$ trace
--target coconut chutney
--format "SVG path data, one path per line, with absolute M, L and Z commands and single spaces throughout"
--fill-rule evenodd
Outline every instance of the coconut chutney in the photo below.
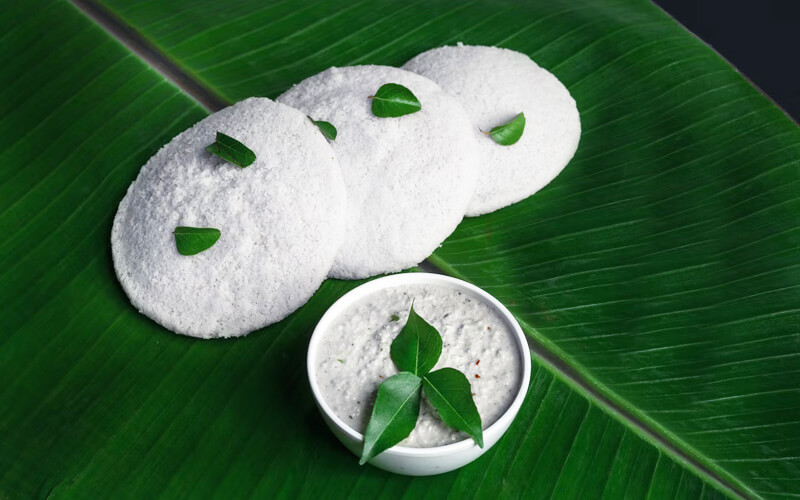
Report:
M 442 354 L 434 369 L 452 367 L 464 373 L 470 382 L 484 430 L 495 422 L 509 408 L 519 391 L 522 377 L 523 365 L 514 331 L 492 306 L 475 296 L 445 285 L 418 284 L 381 289 L 369 295 L 343 312 L 321 337 L 316 356 L 316 381 L 325 402 L 339 418 L 353 429 L 363 434 L 372 411 L 376 392 L 382 381 L 399 372 L 390 358 L 391 343 L 405 324 L 412 301 L 416 312 L 439 331 L 443 340 Z M 422 447 L 438 446 L 469 439 L 468 435 L 446 426 L 424 396 L 416 428 L 399 446 Z
M 555 178 L 567 164 L 576 151 L 581 133 L 580 117 L 574 100 L 564 85 L 552 74 L 539 66 L 525 54 L 503 48 L 459 45 L 433 49 L 418 55 L 405 64 L 403 68 L 430 78 L 462 103 L 474 124 L 472 134 L 478 141 L 481 166 L 476 190 L 465 215 L 474 216 L 491 212 L 519 201 L 535 193 Z M 523 134 L 518 142 L 510 146 L 501 146 L 482 133 L 511 120 L 520 112 L 524 112 L 526 124 Z
M 338 135 L 332 145 L 337 154 L 347 188 L 348 202 L 348 218 L 345 239 L 329 274 L 334 278 L 354 279 L 406 269 L 426 259 L 456 227 L 461 220 L 473 193 L 478 169 L 478 153 L 470 119 L 460 104 L 431 81 L 416 74 L 396 68 L 381 66 L 357 66 L 329 69 L 302 81 L 279 97 L 278 101 L 296 107 L 316 120 L 328 121 L 338 129 Z M 381 118 L 372 114 L 370 97 L 385 83 L 395 83 L 407 87 L 420 101 L 422 110 L 401 117 Z
M 178 333 L 204 338 L 240 336 L 281 319 L 306 302 L 326 277 L 343 235 L 346 205 L 344 185 L 333 150 L 315 125 L 302 113 L 290 107 L 261 98 L 251 98 L 217 112 L 177 136 L 147 162 L 119 205 L 111 235 L 113 260 L 117 276 L 133 305 L 153 320 Z M 219 228 L 222 237 L 210 248 L 194 256 L 180 255 L 172 232 L 179 226 Z M 207 152 L 205 147 L 215 142 L 217 131 L 229 135 L 255 152 L 256 162 L 244 169 Z

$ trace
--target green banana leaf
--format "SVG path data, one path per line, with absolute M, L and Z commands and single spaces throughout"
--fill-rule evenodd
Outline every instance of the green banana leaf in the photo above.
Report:
M 0 41 L 0 381 L 0 497 L 363 497 L 698 498 L 722 496 L 787 498 L 800 491 L 800 308 L 798 251 L 800 130 L 715 53 L 654 6 L 645 1 L 454 2 L 371 2 L 107 1 L 103 3 L 17 0 L 2 5 Z M 207 114 L 198 101 L 212 107 L 253 95 L 274 97 L 293 83 L 328 66 L 364 63 L 400 64 L 423 49 L 454 42 L 501 45 L 527 53 L 563 80 L 578 102 L 585 131 L 575 160 L 548 188 L 522 203 L 463 223 L 429 261 L 440 270 L 480 285 L 503 301 L 521 321 L 535 350 L 534 374 L 528 398 L 507 436 L 482 458 L 457 472 L 414 480 L 362 466 L 329 433 L 315 410 L 305 378 L 304 351 L 314 324 L 332 301 L 359 283 L 328 281 L 307 305 L 281 323 L 234 341 L 199 341 L 173 335 L 134 311 L 115 280 L 108 240 L 116 205 L 143 163 L 170 138 Z

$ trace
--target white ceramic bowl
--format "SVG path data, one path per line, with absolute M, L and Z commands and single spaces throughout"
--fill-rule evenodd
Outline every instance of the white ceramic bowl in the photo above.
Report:
M 515 334 L 522 360 L 523 371 L 517 395 L 505 413 L 484 431 L 484 448 L 480 448 L 471 438 L 455 443 L 442 446 L 423 448 L 395 446 L 374 457 L 369 463 L 384 470 L 401 474 L 419 476 L 440 474 L 459 468 L 475 460 L 495 444 L 506 431 L 517 414 L 526 395 L 530 380 L 531 362 L 527 341 L 517 321 L 502 304 L 486 292 L 475 286 L 461 280 L 437 274 L 423 273 L 408 273 L 383 277 L 364 284 L 347 293 L 331 306 L 318 323 L 311 337 L 307 357 L 307 368 L 310 385 L 317 405 L 326 423 L 339 440 L 356 456 L 360 456 L 363 444 L 363 435 L 351 428 L 334 413 L 325 401 L 316 380 L 316 356 L 321 337 L 330 329 L 342 313 L 368 295 L 385 288 L 423 284 L 448 286 L 488 304 L 506 321 L 508 326 Z

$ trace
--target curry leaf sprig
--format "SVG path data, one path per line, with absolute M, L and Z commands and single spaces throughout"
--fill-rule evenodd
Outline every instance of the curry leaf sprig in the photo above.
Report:
M 359 464 L 363 464 L 375 456 L 405 439 L 415 427 L 419 415 L 422 392 L 438 412 L 444 423 L 455 429 L 469 434 L 479 446 L 483 448 L 482 422 L 472 396 L 469 382 L 463 373 L 453 368 L 444 368 L 431 372 L 441 354 L 443 343 L 439 332 L 415 312 L 412 304 L 406 324 L 391 344 L 390 355 L 400 373 L 385 380 L 379 387 L 370 419 L 366 428 L 364 445 Z

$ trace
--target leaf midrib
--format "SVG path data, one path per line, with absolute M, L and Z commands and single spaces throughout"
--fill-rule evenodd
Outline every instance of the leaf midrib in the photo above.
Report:
M 514 315 L 528 337 L 530 349 L 549 370 L 584 397 L 649 443 L 673 458 L 706 481 L 733 495 L 743 498 L 761 498 L 760 496 L 709 458 L 685 442 L 597 379 L 584 367 L 525 321 Z M 154 43 L 103 6 L 91 0 L 69 0 L 77 10 L 86 16 L 170 83 L 181 90 L 207 111 L 213 112 L 231 104 L 230 100 L 215 90 L 197 74 L 185 68 Z M 420 265 L 422 269 L 470 281 L 437 255 L 432 255 Z
M 231 104 L 229 100 L 222 96 L 195 74 L 187 70 L 169 56 L 159 47 L 129 25 L 124 22 L 103 6 L 91 0 L 68 0 L 74 7 L 105 31 L 110 37 L 118 42 L 144 62 L 150 68 L 189 96 L 200 106 L 206 110 L 211 112 L 219 110 Z

